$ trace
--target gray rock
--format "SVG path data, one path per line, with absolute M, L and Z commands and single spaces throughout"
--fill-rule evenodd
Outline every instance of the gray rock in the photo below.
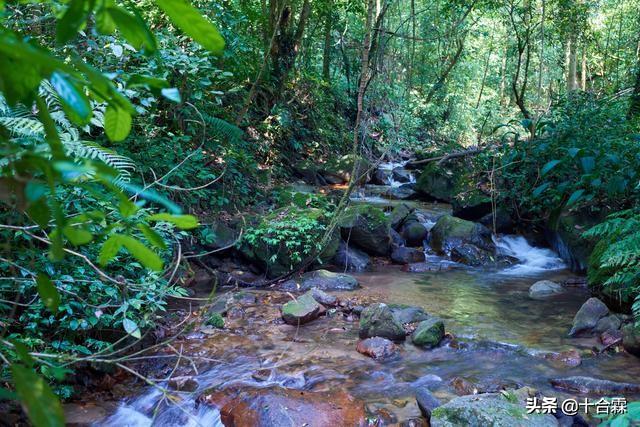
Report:
M 517 400 L 513 401 L 500 393 L 488 393 L 476 395 L 470 395 L 458 397 L 432 411 L 430 427 L 449 427 L 468 426 L 479 427 L 483 426 L 506 427 L 516 426 L 521 427 L 545 427 L 558 426 L 558 422 L 553 415 L 543 414 L 527 414 L 524 404 Z
M 386 169 L 377 169 L 373 174 L 371 178 L 371 183 L 377 185 L 389 185 L 391 176 L 392 176 L 392 172 L 390 170 Z
M 392 172 L 393 179 L 398 182 L 404 183 L 408 183 L 411 182 L 411 175 L 412 175 L 410 171 L 400 168 L 395 168 Z
M 285 322 L 292 325 L 299 325 L 310 322 L 318 317 L 322 308 L 314 298 L 311 291 L 309 291 L 296 299 L 283 305 L 282 310 L 282 317 Z
M 422 387 L 416 390 L 416 399 L 419 409 L 428 422 L 431 418 L 431 414 L 433 410 L 442 405 L 441 403 L 426 387 Z
M 493 263 L 495 262 L 495 257 L 489 252 L 469 243 L 463 243 L 451 249 L 450 257 L 453 261 L 472 266 L 480 266 Z
M 396 230 L 392 228 L 390 231 L 390 235 L 392 240 L 392 247 L 395 248 L 406 245 L 406 241 L 405 240 Z
M 556 388 L 572 392 L 583 394 L 608 395 L 631 393 L 640 393 L 640 384 L 627 383 L 617 382 L 589 377 L 581 376 L 575 376 L 571 377 L 550 379 L 550 383 Z
M 313 288 L 311 291 L 313 298 L 319 303 L 327 307 L 331 307 L 336 305 L 338 301 L 337 297 L 329 294 L 317 288 Z
M 361 272 L 365 270 L 370 266 L 371 262 L 369 255 L 356 247 L 347 245 L 344 241 L 341 241 L 335 256 L 334 261 L 337 265 L 344 268 L 349 271 Z
M 399 230 L 401 226 L 402 226 L 409 215 L 414 212 L 414 209 L 405 203 L 401 203 L 394 207 L 394 208 L 390 215 L 390 224 L 393 230 Z
M 391 187 L 385 194 L 389 199 L 405 200 L 413 198 L 417 194 L 414 188 L 414 184 L 402 184 L 401 186 L 395 187 Z
M 402 324 L 416 323 L 430 318 L 430 316 L 425 312 L 423 308 L 415 306 L 408 306 L 402 305 L 392 304 L 388 306 L 390 307 L 395 318 Z
M 568 335 L 574 337 L 584 333 L 593 332 L 593 330 L 596 326 L 599 320 L 609 314 L 609 310 L 605 304 L 597 298 L 593 297 L 587 300 L 581 307 L 575 316 L 573 321 L 573 325 Z
M 388 305 L 381 303 L 377 303 L 366 307 L 361 314 L 359 329 L 359 334 L 360 338 L 381 337 L 393 340 L 403 340 L 406 336 L 405 331 L 402 325 L 393 314 L 392 310 Z
M 415 263 L 420 262 L 424 262 L 426 258 L 423 251 L 415 248 L 401 247 L 397 247 L 392 251 L 391 258 L 394 262 L 401 264 Z
M 280 289 L 287 291 L 307 291 L 316 288 L 325 291 L 348 291 L 358 289 L 359 285 L 357 281 L 353 276 L 346 274 L 330 272 L 326 270 L 318 270 L 306 273 L 295 279 L 288 280 L 280 285 Z
M 634 355 L 640 358 L 640 330 L 632 323 L 628 323 L 623 326 L 622 331 L 623 339 L 622 337 L 623 345 L 624 349 L 629 353 Z
M 616 330 L 620 329 L 622 323 L 620 319 L 614 314 L 610 314 L 610 315 L 602 318 L 598 321 L 593 331 L 600 333 L 611 330 Z
M 565 291 L 562 285 L 552 281 L 548 280 L 542 280 L 533 284 L 529 289 L 529 297 L 533 299 L 544 299 L 551 296 L 561 294 Z
M 388 255 L 391 251 L 390 222 L 382 210 L 375 206 L 363 204 L 359 204 L 348 207 L 338 221 L 341 228 L 341 233 L 343 238 L 349 245 L 353 244 L 371 255 L 382 256 Z
M 419 323 L 417 327 L 411 336 L 412 341 L 415 345 L 428 348 L 432 348 L 438 345 L 441 341 L 443 339 L 445 330 L 443 321 L 435 316 Z

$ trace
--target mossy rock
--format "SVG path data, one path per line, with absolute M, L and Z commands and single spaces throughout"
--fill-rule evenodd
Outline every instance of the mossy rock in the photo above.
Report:
M 343 239 L 349 244 L 355 245 L 371 255 L 385 256 L 389 254 L 391 250 L 390 222 L 388 218 L 381 209 L 367 204 L 360 204 L 348 207 L 338 221 Z
M 432 229 L 430 233 L 429 243 L 433 250 L 440 254 L 450 254 L 452 250 L 465 244 L 469 244 L 474 245 L 483 250 L 491 252 L 495 252 L 495 246 L 492 240 L 490 230 L 481 224 L 465 220 L 448 215 L 445 215 L 440 218 Z
M 491 393 L 458 397 L 432 411 L 430 423 L 431 427 L 483 426 L 506 427 L 550 427 L 559 425 L 557 420 L 553 415 L 543 414 L 527 414 L 525 406 L 521 403 L 516 395 L 520 391 L 515 391 L 513 400 L 499 393 Z
M 403 326 L 394 314 L 391 307 L 382 303 L 377 303 L 366 307 L 361 314 L 359 329 L 359 334 L 360 338 L 380 337 L 387 338 L 391 340 L 404 340 L 406 335 Z
M 491 212 L 492 208 L 492 201 L 490 197 L 478 189 L 474 188 L 466 191 L 461 188 L 454 198 L 451 203 L 452 207 L 452 212 L 454 216 L 469 220 L 479 220 L 483 217 Z M 457 187 L 461 187 L 459 183 Z
M 313 247 L 323 236 L 324 230 L 318 229 L 305 236 L 300 236 L 307 241 L 301 242 L 298 248 L 291 248 L 290 241 L 282 239 L 277 243 L 266 243 L 263 239 L 251 245 L 245 237 L 238 250 L 247 258 L 263 268 L 269 277 L 277 277 L 292 271 L 299 263 L 294 257 L 296 249 L 303 260 L 308 255 L 301 252 L 303 243 Z M 274 228 L 286 218 L 292 220 L 292 230 L 295 226 L 292 219 L 303 217 L 308 220 L 314 220 L 321 224 L 327 224 L 329 221 L 324 210 L 315 208 L 302 209 L 293 206 L 289 206 L 273 212 L 259 220 L 256 226 L 262 229 Z M 329 240 L 318 256 L 319 263 L 329 262 L 335 255 L 340 243 L 339 231 L 335 230 L 331 235 Z
M 370 168 L 370 162 L 363 158 L 352 154 L 348 154 L 337 158 L 333 158 L 324 164 L 319 166 L 319 172 L 328 183 L 337 184 L 346 183 L 350 181 L 353 171 L 359 179 L 359 183 L 364 185 L 368 180 L 367 172 Z
M 434 162 L 430 162 L 423 170 L 416 183 L 415 190 L 437 200 L 449 203 L 453 201 L 456 194 L 457 186 L 457 177 L 452 169 L 437 166 Z
M 205 321 L 205 325 L 214 327 L 215 328 L 224 328 L 224 320 L 222 316 L 219 312 L 209 312 L 208 315 L 207 319 Z
M 322 308 L 319 303 L 315 300 L 311 290 L 296 299 L 283 305 L 282 310 L 282 317 L 285 322 L 292 325 L 300 325 L 311 321 L 317 318 Z
M 444 337 L 445 329 L 443 321 L 435 316 L 419 323 L 417 327 L 411 336 L 412 342 L 416 345 L 421 347 L 432 348 L 438 345 Z

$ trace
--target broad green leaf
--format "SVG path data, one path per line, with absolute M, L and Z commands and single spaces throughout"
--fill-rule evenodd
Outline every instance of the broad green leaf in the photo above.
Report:
M 13 380 L 17 393 L 28 417 L 32 424 L 37 427 L 63 427 L 65 424 L 62 407 L 57 397 L 43 378 L 37 374 L 31 369 L 18 364 L 12 364 L 11 368 Z
M 195 216 L 191 215 L 174 215 L 166 213 L 159 213 L 149 216 L 147 219 L 150 221 L 162 221 L 169 222 L 173 224 L 177 227 L 184 230 L 196 228 L 199 226 L 198 220 Z
M 225 43 L 216 26 L 209 21 L 195 8 L 187 0 L 155 0 L 158 5 L 169 17 L 174 24 L 183 31 L 194 39 L 198 43 L 206 49 L 216 55 L 222 55 Z
M 56 27 L 56 39 L 59 44 L 64 44 L 73 38 L 85 23 L 88 16 L 88 8 L 85 7 L 86 0 L 71 0 L 68 4 L 68 6 L 64 14 L 60 20 L 58 20 Z
M 13 344 L 16 355 L 23 365 L 30 368 L 35 364 L 35 360 L 32 357 L 27 346 L 23 343 L 19 341 L 14 340 L 10 342 Z
M 149 89 L 160 89 L 169 87 L 169 83 L 164 79 L 150 76 L 146 75 L 136 74 L 132 74 L 127 81 L 127 88 L 141 87 L 145 87 Z
M 124 319 L 123 320 L 123 327 L 124 329 L 127 333 L 135 338 L 140 339 L 141 337 L 141 332 L 139 327 L 137 323 L 130 319 L 126 318 Z
M 567 201 L 566 205 L 567 207 L 571 206 L 581 199 L 585 191 L 584 189 L 579 189 L 575 191 L 571 194 L 571 195 Z
M 533 196 L 536 197 L 540 196 L 551 184 L 550 182 L 546 182 L 542 184 L 534 189 L 532 193 Z
M 66 238 L 70 241 L 72 245 L 77 246 L 83 245 L 93 241 L 93 234 L 86 229 L 69 225 L 63 228 L 63 233 Z
M 47 199 L 43 197 L 29 205 L 27 212 L 34 221 L 38 225 L 43 228 L 47 226 L 49 221 L 51 217 L 51 212 L 47 203 Z
M 584 157 L 580 158 L 581 165 L 583 170 L 585 173 L 589 173 L 594 170 L 595 166 L 595 157 L 591 156 L 587 157 Z
M 106 133 L 110 140 L 116 142 L 124 140 L 128 135 L 131 129 L 132 119 L 130 114 L 126 111 L 120 108 L 110 105 L 106 110 L 104 116 L 104 126 Z
M 540 172 L 541 176 L 544 176 L 545 175 L 556 166 L 561 163 L 561 160 L 552 160 L 550 161 L 544 165 Z
M 139 209 L 139 207 L 125 196 L 125 197 L 121 198 L 119 205 L 119 211 L 122 216 L 126 218 L 131 216 L 135 214 Z
M 181 96 L 179 90 L 176 88 L 163 88 L 165 89 L 161 89 L 161 94 L 167 99 L 176 103 L 180 103 L 181 101 Z
M 74 84 L 67 75 L 56 71 L 51 76 L 50 81 L 59 96 L 65 112 L 73 122 L 79 125 L 86 125 L 90 120 L 92 116 L 92 110 L 89 100 L 83 91 Z
M 125 10 L 119 7 L 109 7 L 108 12 L 119 30 L 130 45 L 139 50 L 143 50 L 147 54 L 153 54 L 156 50 L 156 40 L 152 33 L 150 32 L 145 23 L 137 14 L 131 14 Z
M 48 276 L 43 273 L 38 273 L 36 279 L 37 289 L 41 299 L 43 303 L 51 312 L 56 313 L 60 302 L 60 298 L 58 292 L 56 288 L 51 281 Z
M 139 223 L 138 227 L 148 241 L 154 246 L 161 249 L 166 249 L 167 246 L 163 238 L 157 232 L 147 225 L 143 223 Z
M 133 256 L 145 267 L 151 270 L 157 271 L 161 271 L 163 267 L 163 261 L 158 255 L 138 240 L 130 236 L 120 235 L 120 237 L 122 244 L 132 256 Z
M 113 19 L 109 13 L 107 9 L 115 6 L 113 0 L 103 0 L 101 7 L 98 8 L 95 14 L 96 26 L 97 29 L 101 34 L 106 35 L 112 34 L 116 30 L 116 25 Z
M 98 257 L 98 261 L 101 266 L 106 266 L 118 253 L 122 246 L 122 235 L 114 234 L 107 239 L 102 246 Z
M 582 151 L 582 149 L 573 147 L 568 149 L 568 154 L 573 158 Z

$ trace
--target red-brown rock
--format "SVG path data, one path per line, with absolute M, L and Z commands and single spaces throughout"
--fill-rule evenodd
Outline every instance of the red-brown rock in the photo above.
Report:
M 369 338 L 359 341 L 355 349 L 360 353 L 373 358 L 374 359 L 384 359 L 396 356 L 399 351 L 398 346 L 388 339 L 379 337 L 372 337 L 374 338 Z

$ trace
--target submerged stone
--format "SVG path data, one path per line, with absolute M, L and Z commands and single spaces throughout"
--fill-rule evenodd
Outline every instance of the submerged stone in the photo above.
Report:
M 287 291 L 306 291 L 315 288 L 325 291 L 347 291 L 359 288 L 357 280 L 351 275 L 340 273 L 335 273 L 325 270 L 318 270 L 306 273 L 295 279 L 288 280 L 280 285 L 280 289 Z
M 564 289 L 563 286 L 555 282 L 548 280 L 542 280 L 533 284 L 529 289 L 529 297 L 533 299 L 544 299 L 556 295 L 564 293 Z
M 550 379 L 550 383 L 556 388 L 572 392 L 583 394 L 610 395 L 624 393 L 640 393 L 640 384 L 617 382 L 589 377 L 581 376 L 574 376 L 572 377 Z
M 387 359 L 396 356 L 399 352 L 398 346 L 388 339 L 380 337 L 372 337 L 359 341 L 357 345 L 356 350 L 360 353 L 373 358 L 374 359 Z

